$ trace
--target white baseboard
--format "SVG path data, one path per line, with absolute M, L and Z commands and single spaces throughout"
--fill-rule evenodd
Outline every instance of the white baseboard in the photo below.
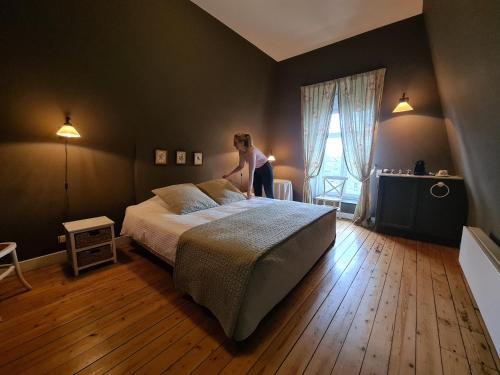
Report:
M 59 251 L 38 257 L 25 260 L 19 262 L 22 270 L 24 272 L 45 267 L 56 264 L 64 264 L 67 260 L 66 250 L 61 250 L 63 251 Z M 125 246 L 129 244 L 132 240 L 127 236 L 120 236 L 115 238 L 115 243 L 117 247 Z M 15 273 L 8 276 L 15 276 Z
M 24 272 L 44 267 L 56 264 L 61 264 L 67 261 L 66 249 L 61 251 L 59 251 L 45 255 L 39 257 L 33 258 L 19 262 L 22 270 Z

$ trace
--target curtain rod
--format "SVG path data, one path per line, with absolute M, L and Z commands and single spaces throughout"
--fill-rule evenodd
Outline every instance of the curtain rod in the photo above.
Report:
M 381 68 L 377 68 L 352 74 L 345 75 L 335 78 L 322 81 L 318 81 L 313 83 L 309 83 L 303 84 L 300 86 L 303 87 L 315 85 L 323 83 L 330 82 L 342 79 L 348 77 L 364 74 L 375 71 L 383 69 L 386 69 L 386 67 L 379 67 Z

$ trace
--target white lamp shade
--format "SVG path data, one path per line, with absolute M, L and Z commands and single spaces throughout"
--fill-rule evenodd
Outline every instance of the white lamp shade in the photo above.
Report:
M 70 124 L 64 124 L 57 132 L 56 134 L 61 137 L 70 138 L 79 138 L 81 137 L 77 130 Z
M 398 103 L 398 104 L 393 111 L 393 113 L 404 112 L 413 110 L 413 107 L 406 101 Z
M 393 111 L 393 113 L 397 113 L 402 112 L 411 111 L 414 109 L 413 108 L 409 103 L 409 98 L 405 96 L 405 94 L 404 92 L 402 96 L 399 100 L 399 102 L 398 104 Z
M 271 153 L 268 157 L 268 161 L 271 162 L 275 162 L 276 160 L 274 155 L 272 154 Z

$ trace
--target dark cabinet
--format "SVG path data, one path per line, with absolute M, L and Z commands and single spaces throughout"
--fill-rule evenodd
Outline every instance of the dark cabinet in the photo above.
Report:
M 412 176 L 386 175 L 382 174 L 379 179 L 377 209 L 376 214 L 376 229 L 380 232 L 433 242 L 451 245 L 456 245 L 460 243 L 462 228 L 466 223 L 467 213 L 467 199 L 463 179 L 457 178 L 441 178 L 425 176 Z

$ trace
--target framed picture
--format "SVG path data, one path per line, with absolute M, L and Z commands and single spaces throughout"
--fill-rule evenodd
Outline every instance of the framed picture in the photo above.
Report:
M 193 152 L 193 165 L 198 166 L 204 165 L 203 164 L 203 153 L 201 152 Z
M 155 165 L 167 165 L 167 150 L 160 149 L 156 149 L 155 152 Z
M 186 151 L 182 151 L 178 150 L 176 152 L 176 165 L 185 165 L 187 160 L 187 155 Z

